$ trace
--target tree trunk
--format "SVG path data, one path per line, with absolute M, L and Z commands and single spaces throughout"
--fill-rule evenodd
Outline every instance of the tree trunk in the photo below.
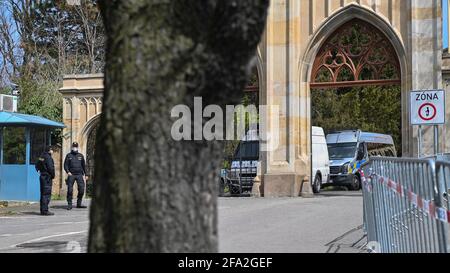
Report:
M 141 0 L 119 1 L 104 0 L 99 3 L 106 28 L 107 40 L 103 115 L 97 137 L 96 168 L 96 181 L 92 206 L 89 245 L 89 252 L 214 252 L 218 251 L 216 194 L 222 153 L 220 142 L 194 141 L 175 141 L 171 136 L 171 130 L 174 120 L 169 116 L 173 107 L 180 104 L 188 105 L 193 113 L 194 97 L 203 97 L 203 105 L 216 104 L 222 106 L 238 102 L 250 71 L 249 63 L 253 59 L 264 28 L 269 0 L 224 1 L 218 0 Z

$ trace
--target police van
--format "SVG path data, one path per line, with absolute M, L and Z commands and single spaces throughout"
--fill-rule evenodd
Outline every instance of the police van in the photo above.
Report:
M 330 160 L 330 178 L 325 185 L 336 185 L 345 186 L 354 191 L 361 189 L 361 170 L 369 163 L 369 157 L 375 156 L 392 157 L 396 157 L 397 154 L 392 136 L 382 134 L 363 132 L 358 129 L 353 131 L 345 131 L 333 133 L 327 135 L 327 143 Z
M 230 193 L 234 195 L 250 194 L 252 190 L 254 180 L 257 174 L 259 159 L 260 144 L 257 130 L 249 130 L 247 133 L 239 143 L 231 159 L 231 167 L 228 169 L 221 169 L 220 186 L 219 184 L 220 195 L 223 195 L 226 187 Z

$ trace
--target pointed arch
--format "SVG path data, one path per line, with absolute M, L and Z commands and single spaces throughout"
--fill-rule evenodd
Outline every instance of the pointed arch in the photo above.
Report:
M 81 130 L 81 135 L 80 133 L 81 138 L 79 141 L 80 145 L 82 149 L 82 153 L 86 154 L 88 149 L 87 148 L 87 144 L 93 130 L 96 129 L 98 124 L 99 124 L 101 116 L 101 113 L 99 113 L 94 116 L 88 120 Z
M 403 77 L 406 77 L 408 68 L 407 67 L 406 52 L 404 44 L 400 36 L 391 25 L 388 20 L 373 11 L 358 4 L 350 4 L 329 17 L 320 25 L 311 38 L 304 52 L 303 57 L 300 62 L 299 72 L 300 71 L 301 82 L 310 83 L 313 71 L 313 67 L 315 59 L 327 39 L 341 27 L 352 20 L 360 20 L 372 26 L 378 31 L 383 34 L 392 46 L 398 58 L 401 76 L 401 81 L 406 82 Z
M 384 34 L 368 22 L 355 18 L 345 23 L 331 35 L 326 40 L 318 52 L 313 64 L 311 80 L 311 88 L 326 88 L 345 87 L 369 85 L 396 85 L 400 84 L 400 66 L 398 57 L 393 46 Z M 382 76 L 383 69 L 388 65 L 393 68 L 393 72 L 388 74 L 388 78 Z M 323 67 L 327 68 L 331 75 L 331 79 L 327 79 L 321 76 Z
M 401 92 L 401 103 L 402 113 L 408 113 L 408 92 L 411 88 L 411 83 L 408 79 L 411 72 L 408 60 L 408 54 L 401 36 L 390 23 L 388 19 L 368 8 L 362 5 L 352 3 L 340 9 L 329 17 L 315 30 L 303 52 L 302 57 L 299 61 L 299 73 L 300 81 L 306 92 L 306 97 L 311 98 L 311 80 L 313 72 L 314 61 L 321 48 L 329 37 L 345 24 L 352 20 L 358 19 L 372 26 L 386 37 L 392 46 L 398 59 L 399 73 Z M 408 144 L 413 135 L 413 131 L 409 120 L 408 115 L 402 114 L 402 150 L 404 156 L 412 155 L 412 151 L 414 147 Z M 307 100 L 305 106 L 309 115 L 309 121 L 311 117 L 310 100 Z M 390 70 L 393 68 L 389 65 L 382 69 Z

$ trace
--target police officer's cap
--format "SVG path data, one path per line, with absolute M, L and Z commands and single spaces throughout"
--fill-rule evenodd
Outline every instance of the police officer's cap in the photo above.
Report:
M 78 148 L 79 146 L 78 142 L 74 142 L 72 143 L 72 147 L 76 148 L 74 147 Z

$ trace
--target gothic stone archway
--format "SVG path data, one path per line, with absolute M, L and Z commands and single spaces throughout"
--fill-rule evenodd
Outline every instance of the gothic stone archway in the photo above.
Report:
M 86 186 L 87 193 L 90 197 L 92 194 L 92 186 L 95 181 L 95 160 L 96 144 L 96 140 L 97 132 L 99 127 L 100 115 L 92 119 L 92 124 L 89 128 L 88 132 L 86 134 L 86 160 L 87 176 L 90 178 L 87 182 L 87 188 Z
M 311 112 L 312 125 L 323 127 L 326 133 L 333 131 L 359 129 L 392 135 L 395 141 L 398 154 L 402 155 L 401 122 L 401 69 L 398 57 L 394 48 L 386 36 L 379 30 L 368 22 L 360 19 L 352 19 L 344 24 L 328 37 L 319 50 L 313 65 L 311 77 Z M 348 107 L 352 104 L 356 107 Z

